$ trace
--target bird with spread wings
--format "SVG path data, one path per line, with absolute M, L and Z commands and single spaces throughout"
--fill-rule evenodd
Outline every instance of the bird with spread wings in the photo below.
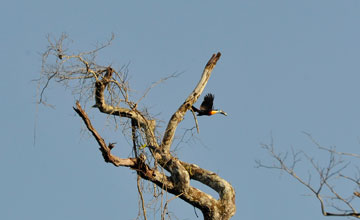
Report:
M 200 104 L 200 109 L 195 108 L 197 107 L 192 106 L 192 109 L 193 111 L 199 113 L 196 115 L 201 116 L 205 115 L 210 116 L 219 113 L 224 115 L 227 116 L 227 113 L 220 109 L 213 109 L 214 94 L 208 93 L 204 98 L 204 99 L 201 105 Z

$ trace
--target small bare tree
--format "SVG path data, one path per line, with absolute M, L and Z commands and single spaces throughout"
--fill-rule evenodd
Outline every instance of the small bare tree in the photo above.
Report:
M 357 211 L 355 206 L 360 204 L 357 200 L 360 196 L 360 169 L 355 165 L 351 166 L 353 161 L 356 164 L 356 160 L 360 158 L 358 154 L 338 152 L 335 148 L 321 146 L 309 133 L 304 133 L 318 149 L 328 154 L 328 158 L 323 161 L 317 160 L 312 156 L 303 151 L 297 151 L 293 150 L 289 153 L 276 153 L 273 141 L 269 144 L 263 144 L 262 148 L 268 152 L 274 163 L 268 164 L 261 161 L 256 161 L 257 165 L 262 168 L 277 169 L 288 174 L 308 189 L 315 198 L 319 201 L 321 212 L 324 216 L 330 216 L 347 217 L 360 218 L 360 212 Z M 310 166 L 306 176 L 298 169 L 299 165 L 303 160 Z
M 156 119 L 150 116 L 147 110 L 139 110 L 138 105 L 145 95 L 137 101 L 131 100 L 129 84 L 127 80 L 127 72 L 125 68 L 116 70 L 109 66 L 101 66 L 96 61 L 97 52 L 111 44 L 112 38 L 106 43 L 90 51 L 78 53 L 71 53 L 67 47 L 68 39 L 66 35 L 62 35 L 58 40 L 49 38 L 49 45 L 43 56 L 42 72 L 39 82 L 40 87 L 39 102 L 46 104 L 44 92 L 50 81 L 55 81 L 71 89 L 79 98 L 74 109 L 80 117 L 97 142 L 105 162 L 110 163 L 118 167 L 128 167 L 138 173 L 138 189 L 141 201 L 142 217 L 147 220 L 146 209 L 139 180 L 143 179 L 152 182 L 160 191 L 170 193 L 201 210 L 205 220 L 223 220 L 230 219 L 236 212 L 235 199 L 235 192 L 230 183 L 220 177 L 215 173 L 204 169 L 195 164 L 187 163 L 173 156 L 171 149 L 177 127 L 186 113 L 197 100 L 203 91 L 210 77 L 212 71 L 220 57 L 220 53 L 214 54 L 207 63 L 198 84 L 176 111 L 171 117 L 163 134 L 158 134 Z M 111 151 L 115 145 L 104 140 L 94 127 L 83 107 L 90 100 L 94 101 L 94 107 L 103 113 L 115 118 L 120 117 L 124 130 L 128 129 L 128 133 L 131 137 L 133 157 L 123 158 L 113 155 Z M 194 187 L 190 183 L 191 178 L 215 190 L 220 195 L 218 200 L 210 195 Z M 161 218 L 165 220 L 168 203 L 162 205 L 162 213 Z M 165 174 L 165 170 L 170 174 Z

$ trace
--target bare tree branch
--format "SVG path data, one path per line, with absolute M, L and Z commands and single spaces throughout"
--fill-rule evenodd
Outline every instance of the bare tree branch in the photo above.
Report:
M 320 203 L 321 212 L 325 216 L 332 216 L 351 217 L 360 218 L 360 214 L 351 203 L 352 199 L 358 194 L 355 191 L 351 197 L 346 198 L 337 191 L 331 182 L 338 179 L 338 177 L 344 177 L 341 173 L 348 167 L 349 163 L 345 163 L 341 158 L 336 158 L 335 155 L 340 155 L 335 152 L 328 150 L 329 156 L 328 164 L 324 167 L 322 167 L 315 162 L 314 158 L 301 151 L 298 152 L 292 151 L 292 158 L 290 161 L 290 165 L 286 162 L 287 158 L 287 154 L 284 156 L 275 152 L 273 142 L 272 140 L 270 145 L 264 144 L 262 146 L 270 155 L 275 161 L 275 163 L 271 165 L 264 164 L 260 161 L 256 161 L 258 167 L 267 168 L 271 168 L 283 170 L 303 185 L 309 190 L 310 190 Z M 308 181 L 306 181 L 295 172 L 296 164 L 301 160 L 300 158 L 302 155 L 309 161 L 319 178 L 319 184 L 317 187 L 312 184 L 310 173 Z M 327 211 L 325 202 L 328 199 L 340 202 L 339 203 L 330 205 L 335 209 L 340 213 Z M 342 203 L 347 209 L 339 208 Z M 350 178 L 354 183 L 359 184 L 356 180 Z M 318 143 L 314 142 L 319 147 Z M 324 148 L 318 148 L 322 150 Z
M 210 77 L 212 71 L 215 66 L 221 55 L 220 51 L 219 53 L 215 54 L 212 55 L 212 56 L 206 65 L 201 78 L 197 85 L 193 91 L 179 108 L 172 116 L 169 122 L 167 127 L 161 144 L 161 148 L 166 152 L 169 151 L 173 140 L 176 129 L 179 123 L 182 121 L 186 111 L 190 109 L 192 105 L 196 102 L 198 98 L 201 94 L 205 87 Z
M 319 149 L 331 152 L 332 153 L 340 155 L 349 156 L 353 157 L 360 158 L 360 155 L 358 154 L 353 153 L 339 152 L 333 149 L 327 148 L 322 146 L 313 138 L 311 134 L 304 132 L 303 132 L 304 134 L 308 136 L 308 137 Z
M 164 206 L 162 214 L 162 218 L 160 219 L 165 220 L 165 216 L 167 209 L 169 203 L 173 200 L 181 196 L 183 193 L 180 194 L 173 197 L 167 201 L 166 202 Z
M 125 166 L 129 167 L 136 168 L 137 162 L 138 162 L 136 158 L 131 158 L 123 159 L 115 156 L 111 154 L 111 145 L 107 146 L 104 140 L 98 133 L 92 125 L 86 113 L 81 107 L 79 102 L 77 102 L 76 105 L 78 107 L 74 108 L 74 109 L 83 120 L 85 124 L 88 129 L 92 134 L 98 143 L 100 147 L 100 150 L 102 153 L 105 161 L 113 164 L 116 166 Z
M 195 113 L 191 107 L 190 109 L 194 118 L 197 131 L 198 134 L 199 132 L 199 128 L 197 118 L 195 114 Z
M 174 184 L 169 177 L 155 169 L 150 169 L 150 167 L 144 163 L 145 160 L 144 155 L 137 158 L 129 158 L 123 159 L 116 156 L 112 155 L 111 151 L 112 147 L 105 144 L 104 139 L 100 136 L 96 130 L 92 125 L 85 111 L 80 106 L 79 102 L 77 102 L 76 105 L 78 107 L 74 108 L 74 109 L 78 115 L 82 118 L 87 128 L 91 132 L 98 143 L 100 147 L 100 151 L 101 151 L 104 158 L 105 162 L 111 163 L 116 166 L 122 166 L 129 167 L 136 170 L 141 177 L 151 181 L 158 185 L 162 187 L 164 186 L 169 189 L 174 189 Z
M 141 207 L 143 211 L 143 215 L 145 220 L 147 220 L 147 217 L 145 204 L 142 191 L 141 189 L 140 182 L 141 179 L 139 175 L 137 178 L 137 186 L 138 192 L 140 196 L 141 203 Z
M 184 162 L 173 156 L 170 152 L 177 126 L 183 119 L 186 113 L 197 100 L 206 86 L 212 71 L 220 57 L 221 53 L 213 54 L 205 67 L 200 80 L 195 88 L 185 101 L 172 116 L 163 135 L 156 136 L 156 120 L 145 111 L 138 111 L 139 103 L 147 94 L 152 87 L 166 79 L 162 79 L 151 86 L 137 102 L 133 102 L 129 98 L 130 87 L 126 79 L 127 74 L 116 70 L 109 66 L 98 65 L 95 60 L 97 52 L 110 44 L 113 38 L 107 42 L 90 51 L 81 53 L 70 53 L 63 43 L 67 40 L 67 35 L 63 35 L 57 40 L 49 40 L 49 46 L 43 57 L 42 78 L 38 81 L 44 85 L 39 98 L 42 103 L 44 92 L 51 80 L 72 88 L 72 92 L 79 95 L 81 100 L 82 95 L 89 100 L 95 99 L 94 107 L 104 114 L 124 119 L 124 129 L 130 130 L 129 135 L 131 136 L 134 158 L 121 158 L 113 155 L 111 151 L 114 147 L 115 143 L 106 144 L 105 141 L 92 125 L 90 120 L 78 101 L 74 109 L 80 117 L 99 145 L 105 162 L 110 163 L 116 166 L 128 167 L 136 171 L 138 176 L 155 184 L 163 191 L 176 195 L 167 201 L 162 212 L 162 218 L 168 208 L 168 204 L 172 199 L 179 198 L 201 210 L 206 220 L 229 219 L 234 215 L 236 210 L 235 201 L 235 192 L 232 186 L 225 180 L 221 178 L 215 173 L 201 168 L 197 165 Z M 210 187 L 220 195 L 218 200 L 189 184 L 192 179 Z M 140 185 L 140 180 L 138 177 L 137 182 L 140 197 L 143 217 L 148 218 L 144 199 Z M 199 127 L 195 116 L 196 127 Z M 163 170 L 169 171 L 167 176 Z

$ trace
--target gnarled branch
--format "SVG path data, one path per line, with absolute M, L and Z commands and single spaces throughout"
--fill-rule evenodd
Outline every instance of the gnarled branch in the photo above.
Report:
M 136 171 L 141 178 L 152 182 L 165 191 L 174 194 L 176 198 L 180 198 L 188 203 L 201 210 L 206 220 L 212 220 L 219 219 L 223 220 L 230 219 L 235 213 L 235 192 L 232 186 L 225 180 L 219 177 L 216 173 L 203 169 L 196 165 L 184 162 L 172 155 L 170 150 L 177 127 L 183 119 L 185 114 L 198 99 L 205 87 L 215 66 L 221 55 L 220 53 L 212 55 L 205 67 L 200 80 L 194 89 L 189 95 L 185 101 L 172 116 L 163 135 L 161 140 L 156 135 L 156 122 L 145 111 L 141 112 L 137 108 L 141 98 L 136 103 L 129 100 L 129 87 L 126 79 L 126 75 L 111 68 L 98 65 L 95 61 L 96 53 L 111 42 L 86 53 L 70 54 L 62 45 L 68 36 L 63 35 L 56 43 L 49 41 L 50 45 L 44 54 L 42 76 L 39 81 L 44 83 L 40 96 L 40 101 L 43 102 L 43 92 L 50 81 L 60 82 L 66 86 L 75 81 L 74 93 L 79 95 L 81 99 L 84 94 L 88 101 L 95 94 L 95 103 L 94 107 L 104 114 L 122 117 L 129 119 L 126 123 L 131 123 L 132 148 L 136 157 L 121 158 L 112 154 L 113 144 L 105 141 L 93 126 L 85 111 L 78 101 L 74 109 L 80 117 L 97 142 L 105 162 L 110 163 L 116 166 L 128 167 Z M 210 195 L 192 186 L 190 180 L 195 180 L 210 187 L 220 195 L 218 200 Z M 145 207 L 143 203 L 143 213 L 146 217 Z M 164 169 L 168 171 L 169 175 L 164 174 Z M 55 60 L 48 57 L 54 55 Z
M 100 147 L 100 151 L 101 151 L 104 158 L 105 162 L 111 163 L 115 166 L 119 167 L 120 166 L 129 167 L 136 170 L 141 177 L 145 179 L 149 180 L 153 182 L 159 186 L 164 187 L 171 189 L 174 189 L 174 184 L 169 177 L 168 177 L 163 173 L 155 169 L 151 169 L 146 163 L 145 165 L 145 160 L 144 156 L 140 156 L 137 158 L 120 158 L 116 156 L 111 153 L 111 149 L 113 148 L 112 144 L 106 145 L 105 140 L 103 139 L 92 125 L 90 120 L 86 113 L 82 108 L 79 102 L 76 103 L 76 109 L 74 106 L 74 109 L 78 115 L 82 118 L 85 124 L 88 129 L 92 134 L 98 143 Z
M 161 144 L 161 148 L 166 152 L 169 151 L 175 134 L 176 129 L 179 123 L 182 121 L 185 114 L 197 100 L 201 94 L 205 87 L 209 79 L 213 69 L 215 66 L 221 55 L 220 51 L 216 54 L 213 54 L 212 56 L 206 65 L 201 78 L 197 85 L 193 91 L 188 97 L 185 101 L 173 115 L 168 123 L 163 139 Z

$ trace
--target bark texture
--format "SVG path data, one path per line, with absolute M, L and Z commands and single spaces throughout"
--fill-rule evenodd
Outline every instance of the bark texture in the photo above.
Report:
M 195 164 L 187 163 L 175 157 L 171 153 L 171 148 L 176 130 L 178 125 L 183 119 L 185 114 L 198 99 L 205 87 L 215 66 L 221 55 L 222 54 L 218 53 L 212 55 L 205 67 L 200 80 L 197 85 L 184 102 L 172 116 L 169 121 L 161 141 L 156 138 L 155 134 L 156 122 L 150 119 L 136 109 L 136 104 L 130 108 L 117 107 L 106 103 L 104 92 L 107 87 L 112 80 L 114 70 L 109 67 L 105 70 L 105 74 L 101 77 L 97 78 L 95 84 L 95 106 L 101 112 L 106 114 L 129 118 L 131 120 L 134 150 L 135 154 L 135 158 L 121 158 L 116 156 L 111 153 L 113 146 L 111 143 L 107 144 L 92 125 L 86 113 L 78 102 L 74 109 L 81 118 L 98 143 L 105 162 L 111 163 L 116 166 L 124 166 L 136 170 L 139 176 L 156 184 L 160 187 L 173 194 L 202 211 L 205 220 L 225 220 L 229 219 L 234 215 L 236 210 L 235 201 L 235 192 L 230 183 L 220 177 L 215 173 L 201 168 Z M 149 165 L 144 154 L 138 154 L 136 149 L 140 147 L 136 145 L 136 130 L 138 129 L 146 136 L 146 144 L 155 160 L 157 165 L 153 167 Z M 219 195 L 219 199 L 215 199 L 210 195 L 190 185 L 190 179 L 198 181 L 216 191 Z M 167 175 L 158 168 L 159 165 L 171 174 Z

